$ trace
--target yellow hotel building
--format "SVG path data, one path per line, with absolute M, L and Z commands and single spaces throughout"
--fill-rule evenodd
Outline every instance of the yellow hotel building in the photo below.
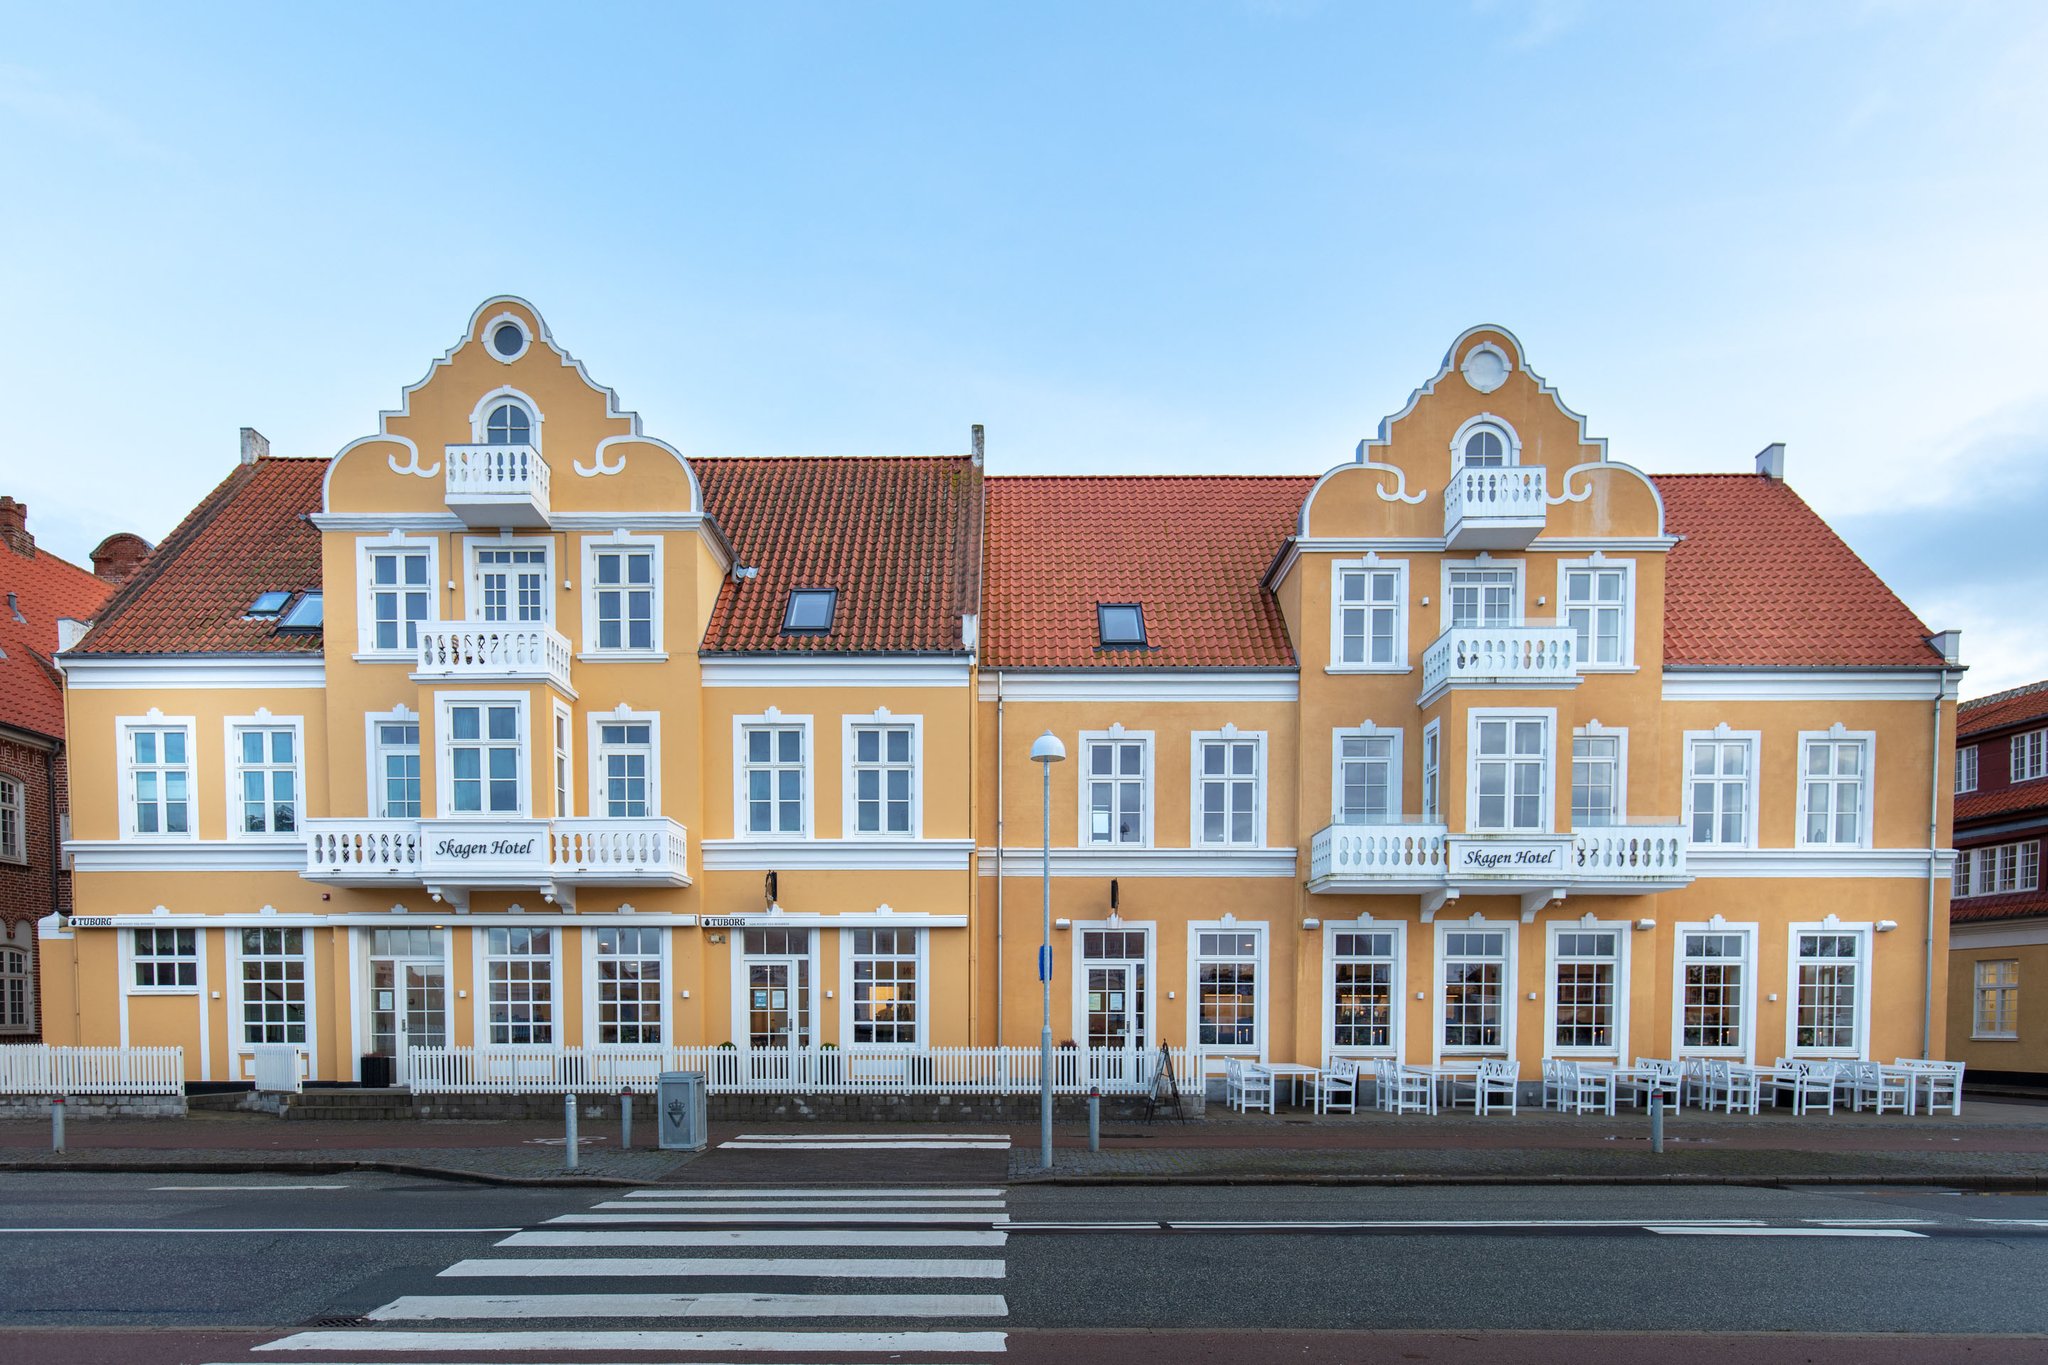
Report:
M 1354 456 L 1315 477 L 991 478 L 980 453 L 938 458 L 685 459 L 561 349 L 529 303 L 493 298 L 375 429 L 328 460 L 275 458 L 247 431 L 242 461 L 60 656 L 67 684 L 76 916 L 42 926 L 43 1035 L 52 1043 L 183 1045 L 190 1080 L 247 1081 L 256 1044 L 297 1044 L 311 1080 L 348 1083 L 410 1046 L 649 1049 L 709 1044 L 881 1051 L 1038 1040 L 1042 773 L 1029 746 L 1049 730 L 1068 755 L 1050 770 L 1053 1036 L 1094 1048 L 1189 1044 L 1208 1059 L 1514 1056 L 1531 1080 L 1542 1057 L 1943 1055 L 1955 684 L 1955 636 L 1934 636 L 1784 483 L 1782 446 L 1746 475 L 1652 476 L 1613 458 L 1501 328 L 1474 327 Z

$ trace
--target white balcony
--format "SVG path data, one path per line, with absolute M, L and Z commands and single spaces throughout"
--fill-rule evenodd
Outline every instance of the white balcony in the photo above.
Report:
M 423 623 L 418 630 L 419 652 L 413 677 L 414 682 L 545 681 L 566 695 L 574 695 L 570 685 L 572 650 L 567 639 L 548 626 L 532 622 L 432 621 Z
M 445 498 L 447 507 L 471 527 L 546 527 L 550 521 L 550 472 L 537 449 L 529 445 L 450 445 L 445 447 Z
M 1678 889 L 1693 880 L 1688 868 L 1689 830 L 1681 824 L 1626 824 L 1573 831 L 1571 871 L 1575 879 L 1589 888 L 1602 887 L 1613 891 Z
M 585 818 L 565 819 L 431 819 L 427 820 L 315 819 L 306 821 L 308 880 L 344 887 L 420 887 L 454 903 L 463 903 L 472 889 L 530 890 L 561 903 L 571 902 L 577 886 L 689 886 L 686 829 L 670 818 Z
M 1506 688 L 1569 688 L 1581 682 L 1576 657 L 1576 633 L 1567 627 L 1455 627 L 1444 632 L 1423 654 L 1421 705 L 1429 705 L 1448 688 L 1463 686 Z
M 1523 550 L 1544 530 L 1548 505 L 1545 467 L 1468 467 L 1455 470 L 1444 493 L 1446 547 L 1457 550 Z
M 1316 833 L 1312 841 L 1309 886 L 1312 891 L 1370 891 L 1387 894 L 1423 892 L 1445 886 L 1447 829 L 1440 823 L 1333 824 Z
M 1619 825 L 1563 833 L 1451 833 L 1443 824 L 1414 820 L 1373 825 L 1333 824 L 1316 833 L 1312 842 L 1308 890 L 1317 894 L 1419 895 L 1425 923 L 1447 904 L 1464 896 L 1519 896 L 1525 920 L 1558 899 L 1578 895 L 1632 895 L 1683 888 L 1693 879 L 1687 868 L 1688 832 L 1677 824 Z

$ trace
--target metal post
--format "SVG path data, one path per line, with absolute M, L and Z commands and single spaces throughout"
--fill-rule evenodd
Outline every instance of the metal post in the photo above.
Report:
M 565 1122 L 566 1126 L 565 1163 L 567 1169 L 573 1170 L 578 1167 L 577 1096 L 571 1094 L 565 1096 Z
M 1088 1098 L 1089 1148 L 1091 1152 L 1100 1152 L 1100 1108 L 1101 1094 L 1099 1086 L 1091 1086 Z
M 621 1150 L 630 1150 L 632 1145 L 633 1098 L 630 1092 L 623 1090 L 620 1097 L 621 1107 Z
M 1650 1115 L 1651 1145 L 1653 1153 L 1661 1155 L 1664 1151 L 1664 1108 L 1661 1090 L 1654 1090 L 1650 1099 Z
M 1049 1171 L 1053 1168 L 1052 1136 L 1052 1066 L 1053 1050 L 1050 1024 L 1051 926 L 1050 799 L 1050 763 L 1042 763 L 1043 812 L 1042 941 L 1040 966 L 1042 1001 L 1040 1128 L 1041 1132 L 1041 1169 Z
M 60 1155 L 66 1151 L 66 1098 L 59 1094 L 52 1099 L 52 1151 Z

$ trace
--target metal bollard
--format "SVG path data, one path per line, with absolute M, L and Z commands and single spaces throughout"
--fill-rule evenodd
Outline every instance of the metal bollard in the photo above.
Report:
M 52 1099 L 52 1151 L 60 1155 L 66 1151 L 66 1136 L 65 1132 L 66 1116 L 66 1101 L 64 1096 L 58 1095 Z
M 1089 1133 L 1088 1144 L 1090 1152 L 1100 1152 L 1100 1105 L 1101 1093 L 1098 1086 L 1092 1086 L 1088 1096 L 1088 1115 Z
M 621 1150 L 631 1150 L 632 1142 L 633 1098 L 630 1092 L 622 1091 L 620 1096 L 621 1108 Z
M 1651 1095 L 1650 1107 L 1651 1150 L 1656 1154 L 1662 1154 L 1664 1150 L 1664 1108 L 1661 1090 Z
M 565 1120 L 566 1124 L 565 1163 L 567 1169 L 574 1170 L 578 1165 L 577 1097 L 572 1094 L 565 1096 Z

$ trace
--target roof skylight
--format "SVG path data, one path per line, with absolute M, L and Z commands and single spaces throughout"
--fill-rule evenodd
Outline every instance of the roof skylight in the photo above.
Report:
M 1141 603 L 1099 603 L 1097 607 L 1099 638 L 1103 648 L 1145 648 L 1148 644 Z
M 788 594 L 782 626 L 783 634 L 826 634 L 832 629 L 836 610 L 837 590 L 833 588 L 792 588 Z
M 310 591 L 301 595 L 281 619 L 276 629 L 281 633 L 289 632 L 308 633 L 320 631 L 324 623 L 324 600 L 322 591 Z
M 247 610 L 246 616 L 252 618 L 269 618 L 279 616 L 293 595 L 287 591 L 265 591 L 257 597 Z

